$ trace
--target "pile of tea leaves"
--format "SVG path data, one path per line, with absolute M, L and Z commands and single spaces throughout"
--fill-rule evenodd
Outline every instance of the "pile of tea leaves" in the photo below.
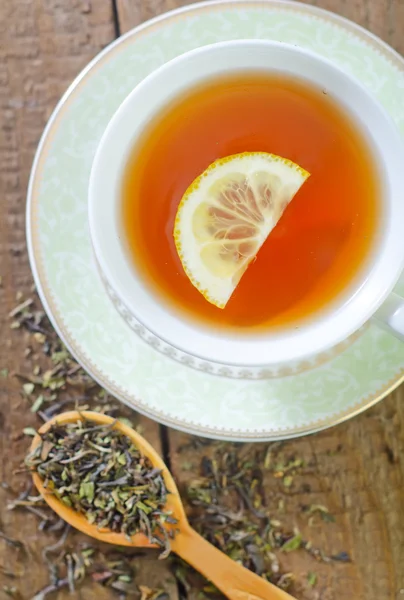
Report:
M 213 442 L 190 437 L 187 445 L 177 449 L 175 472 L 182 471 L 180 491 L 186 505 L 190 523 L 208 540 L 238 562 L 281 587 L 295 592 L 294 583 L 304 583 L 305 589 L 316 587 L 316 562 L 349 562 L 349 555 L 339 547 L 334 554 L 328 555 L 304 538 L 283 509 L 297 480 L 303 480 L 309 468 L 300 457 L 289 455 L 284 444 L 240 444 Z M 48 583 L 40 590 L 33 591 L 32 600 L 53 600 L 64 588 L 76 596 L 84 586 L 101 585 L 115 592 L 121 598 L 133 598 L 137 600 L 198 600 L 222 598 L 221 594 L 185 563 L 171 555 L 158 567 L 170 569 L 175 582 L 167 580 L 167 589 L 155 588 L 145 583 L 142 573 L 152 551 L 137 549 L 119 549 L 107 547 L 74 531 L 53 513 L 33 487 L 25 465 L 18 476 L 27 478 L 27 485 L 21 492 L 5 481 L 0 487 L 7 500 L 7 509 L 14 511 L 28 511 L 38 520 L 38 543 L 42 548 L 42 559 L 48 570 Z M 20 392 L 27 409 L 27 424 L 19 436 L 33 436 L 40 425 L 64 410 L 96 411 L 118 418 L 142 432 L 136 424 L 136 415 L 98 386 L 83 370 L 60 341 L 32 292 L 32 297 L 25 299 L 19 294 L 16 308 L 9 314 L 12 335 L 24 340 L 25 348 L 21 363 L 25 366 L 17 372 L 11 372 L 7 365 L 0 365 L 0 378 L 13 377 L 20 381 Z M 45 464 L 57 456 L 64 432 L 53 430 L 50 439 L 42 438 L 41 456 L 33 454 L 28 461 L 67 504 L 91 514 L 97 493 L 90 476 L 81 489 L 75 483 L 73 499 L 62 487 L 74 483 L 74 471 L 61 463 L 58 471 Z M 10 597 L 21 599 L 18 582 L 33 565 L 30 547 L 20 531 L 14 532 L 0 524 L 0 536 L 8 546 L 18 553 L 25 566 L 21 572 L 7 570 L 0 565 L 4 593 Z M 282 556 L 297 552 L 308 554 L 313 562 L 313 571 L 296 574 L 282 570 Z M 301 507 L 302 516 L 310 523 L 313 519 L 327 527 L 333 517 L 325 506 L 315 504 Z M 114 455 L 111 478 L 118 493 L 125 492 L 126 478 L 117 489 L 124 459 Z M 158 479 L 159 473 L 153 473 L 158 504 L 149 513 L 161 512 L 165 492 Z M 112 432 L 100 429 L 90 441 L 107 449 L 105 441 Z M 142 526 L 140 512 L 135 510 L 134 528 Z M 84 468 L 86 457 L 81 456 L 75 469 Z M 264 491 L 272 488 L 278 490 L 268 498 Z M 143 472 L 148 471 L 152 465 L 142 464 Z M 146 499 L 140 495 L 140 501 L 147 507 Z M 85 423 L 79 423 L 78 428 L 85 429 Z M 73 446 L 71 457 L 79 448 Z M 119 524 L 124 531 L 123 518 Z M 316 597 L 306 593 L 305 598 Z
M 170 536 L 174 535 L 175 529 L 166 529 L 166 524 L 174 525 L 178 522 L 165 509 L 168 493 L 161 470 L 154 467 L 149 458 L 143 455 L 127 436 L 123 435 L 114 425 L 98 425 L 92 421 L 82 418 L 76 422 L 65 424 L 53 424 L 48 431 L 42 434 L 40 443 L 26 458 L 26 465 L 40 476 L 46 489 L 52 493 L 65 505 L 84 515 L 89 522 L 96 525 L 100 529 L 109 529 L 114 532 L 125 534 L 129 540 L 136 533 L 144 533 L 151 543 L 164 548 L 160 558 L 166 558 L 170 552 Z

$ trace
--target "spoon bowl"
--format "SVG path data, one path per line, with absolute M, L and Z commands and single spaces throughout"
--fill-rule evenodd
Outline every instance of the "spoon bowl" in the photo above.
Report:
M 166 529 L 173 528 L 179 530 L 170 545 L 172 550 L 207 578 L 231 600 L 294 600 L 291 596 L 232 560 L 202 537 L 189 525 L 181 499 L 173 477 L 156 451 L 142 436 L 129 426 L 113 418 L 96 412 L 86 411 L 73 411 L 63 413 L 53 418 L 42 426 L 32 442 L 31 451 L 35 450 L 41 442 L 40 435 L 46 433 L 53 424 L 63 425 L 85 419 L 100 425 L 111 425 L 130 439 L 143 455 L 149 458 L 154 467 L 159 468 L 169 493 L 165 507 L 179 523 L 174 526 L 165 523 Z M 34 484 L 48 505 L 67 523 L 87 535 L 103 542 L 122 546 L 155 547 L 144 534 L 137 534 L 129 538 L 122 533 L 115 533 L 108 529 L 101 529 L 95 524 L 91 524 L 85 517 L 63 503 L 53 494 L 45 488 L 39 475 L 34 472 L 33 477 Z
M 162 459 L 152 446 L 138 433 L 132 428 L 122 422 L 118 421 L 111 417 L 100 413 L 89 411 L 70 411 L 54 417 L 43 425 L 39 430 L 39 434 L 44 434 L 55 424 L 61 425 L 75 422 L 85 419 L 101 425 L 110 425 L 115 423 L 113 427 L 129 438 L 142 454 L 149 458 L 153 465 L 161 470 L 166 487 L 169 492 L 167 499 L 166 507 L 179 522 L 188 524 L 183 506 L 174 480 Z M 150 542 L 145 534 L 139 533 L 129 538 L 123 533 L 117 533 L 107 529 L 101 529 L 95 524 L 91 524 L 84 515 L 65 505 L 43 485 L 41 478 L 37 473 L 33 473 L 33 480 L 36 487 L 47 503 L 61 518 L 73 527 L 89 536 L 104 542 L 121 546 L 158 547 Z M 39 445 L 41 440 L 40 435 L 36 435 L 33 439 L 31 446 L 31 452 Z

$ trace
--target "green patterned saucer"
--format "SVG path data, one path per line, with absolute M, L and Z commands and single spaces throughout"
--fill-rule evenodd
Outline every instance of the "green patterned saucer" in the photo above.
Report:
M 204 436 L 237 440 L 270 440 L 291 437 L 320 430 L 345 420 L 377 402 L 404 380 L 404 346 L 393 337 L 371 325 L 327 361 L 320 359 L 297 374 L 274 377 L 266 380 L 230 379 L 196 371 L 184 364 L 176 363 L 149 346 L 132 331 L 113 307 L 100 280 L 92 255 L 87 222 L 87 190 L 91 164 L 97 144 L 111 116 L 132 88 L 159 65 L 192 48 L 224 40 L 243 38 L 259 38 L 283 41 L 311 49 L 330 59 L 362 81 L 382 102 L 404 135 L 404 59 L 371 34 L 346 20 L 316 8 L 293 2 L 274 0 L 258 2 L 207 2 L 174 11 L 142 25 L 114 42 L 90 63 L 68 90 L 53 114 L 42 138 L 33 167 L 28 194 L 27 231 L 31 265 L 42 301 L 59 335 L 87 371 L 104 387 L 124 402 L 145 415 L 173 427 Z M 404 282 L 398 292 L 404 294 Z

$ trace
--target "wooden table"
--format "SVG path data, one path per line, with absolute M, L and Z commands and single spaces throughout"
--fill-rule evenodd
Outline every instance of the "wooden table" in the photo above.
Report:
M 0 319 L 0 369 L 8 368 L 10 375 L 0 377 L 0 429 L 1 481 L 8 481 L 17 491 L 22 485 L 21 476 L 13 472 L 20 466 L 28 443 L 20 433 L 22 428 L 37 423 L 21 393 L 21 384 L 11 373 L 25 370 L 29 359 L 24 357 L 26 338 L 11 331 L 8 313 L 15 306 L 17 293 L 28 294 L 32 282 L 25 245 L 24 216 L 27 183 L 33 157 L 41 132 L 57 101 L 68 85 L 90 59 L 115 38 L 144 20 L 185 3 L 181 0 L 0 0 L 0 195 L 1 207 L 0 230 Z M 316 525 L 309 533 L 314 542 L 327 548 L 337 547 L 348 552 L 352 560 L 349 564 L 324 565 L 299 552 L 281 557 L 281 567 L 295 571 L 300 597 L 310 600 L 383 600 L 404 598 L 404 388 L 400 388 L 377 406 L 349 422 L 323 433 L 286 443 L 291 453 L 304 458 L 316 467 L 310 478 L 310 486 L 295 487 L 288 500 L 287 517 L 305 533 L 308 520 L 302 520 L 300 506 L 309 503 L 325 505 L 336 517 L 336 523 Z M 26 537 L 31 557 L 24 557 L 0 537 L 0 597 L 6 597 L 4 586 L 18 586 L 23 598 L 29 598 L 45 584 L 46 573 L 38 554 L 43 541 L 34 517 L 6 509 L 6 491 L 0 489 L 0 531 L 12 537 Z M 308 0 L 308 2 L 336 12 L 368 28 L 404 54 L 404 0 Z M 140 419 L 150 440 L 158 446 L 163 439 L 165 453 L 169 452 L 172 468 L 180 485 L 184 485 L 191 475 L 177 449 L 189 440 L 189 436 L 162 428 L 146 419 Z M 165 588 L 170 599 L 179 599 L 179 589 L 166 564 L 148 558 L 139 561 L 137 583 Z M 85 586 L 76 596 L 83 598 L 113 597 L 112 592 L 94 584 Z M 196 465 L 205 448 L 194 447 L 185 454 Z M 302 583 L 312 569 L 318 574 L 317 584 L 310 589 Z M 188 597 L 198 599 L 198 590 L 190 590 Z M 15 580 L 8 576 L 7 572 L 15 573 Z

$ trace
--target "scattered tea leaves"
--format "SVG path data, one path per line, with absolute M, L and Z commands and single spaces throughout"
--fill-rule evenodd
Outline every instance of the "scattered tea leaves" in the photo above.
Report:
M 35 413 L 41 408 L 44 403 L 44 397 L 42 394 L 38 396 L 31 407 L 31 412 Z
M 199 533 L 237 562 L 285 590 L 289 589 L 294 583 L 294 573 L 282 572 L 283 553 L 304 552 L 317 561 L 330 564 L 332 558 L 304 538 L 303 534 L 292 526 L 286 516 L 286 506 L 291 493 L 290 486 L 285 485 L 285 477 L 299 478 L 301 490 L 305 484 L 302 480 L 306 467 L 305 463 L 300 457 L 288 456 L 285 443 L 278 442 L 270 444 L 237 444 L 205 441 L 194 438 L 179 450 L 185 456 L 180 462 L 181 469 L 186 464 L 190 451 L 197 449 L 200 456 L 199 472 L 194 460 L 193 472 L 197 474 L 190 478 L 184 492 L 189 508 L 189 520 Z M 186 565 L 176 561 L 175 574 L 181 586 L 186 590 L 202 584 Z M 204 586 L 204 595 L 218 597 L 217 593 Z
M 325 506 L 317 504 L 313 504 L 309 506 L 302 506 L 302 510 L 311 516 L 318 514 L 320 515 L 323 521 L 330 522 L 335 522 L 335 518 L 329 511 Z
M 33 427 L 25 427 L 23 430 L 24 435 L 33 437 L 35 436 L 37 432 L 36 431 Z
M 33 305 L 34 301 L 32 298 L 28 298 L 28 299 L 21 303 L 16 306 L 9 314 L 9 318 L 12 319 L 18 315 L 19 316 L 20 316 L 27 313 L 27 309 Z
M 3 591 L 7 596 L 16 600 L 20 600 L 23 598 L 22 597 L 17 587 L 13 586 L 4 585 L 3 587 Z
M 158 589 L 152 589 L 146 586 L 140 585 L 139 588 L 140 594 L 141 592 L 140 600 L 164 600 L 164 597 L 168 599 L 168 597 L 165 593 L 164 590 Z
M 21 550 L 25 548 L 24 543 L 19 540 L 8 537 L 4 532 L 0 530 L 0 539 L 3 539 L 6 543 L 7 545 L 16 549 Z
M 286 488 L 291 487 L 291 486 L 293 482 L 293 476 L 289 475 L 286 475 L 283 479 L 283 483 Z
M 302 546 L 302 537 L 300 533 L 298 533 L 288 540 L 281 546 L 281 550 L 284 552 L 290 552 L 296 550 Z
M 32 394 L 35 388 L 35 387 L 34 383 L 27 383 L 23 384 L 23 390 L 25 394 L 29 396 L 30 395 Z
M 348 553 L 343 551 L 339 553 L 331 556 L 331 558 L 333 561 L 342 562 L 351 562 L 351 559 Z

